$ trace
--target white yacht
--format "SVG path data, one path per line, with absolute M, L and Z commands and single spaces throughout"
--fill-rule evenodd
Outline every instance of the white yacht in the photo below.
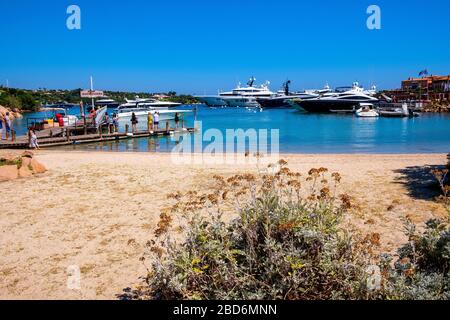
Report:
M 240 82 L 237 87 L 231 91 L 227 92 L 222 92 L 215 96 L 195 96 L 199 101 L 209 106 L 219 106 L 242 107 L 260 107 L 259 103 L 257 102 L 257 98 L 269 98 L 275 95 L 275 93 L 270 91 L 269 87 L 270 82 L 267 82 L 259 86 L 255 86 L 254 83 L 257 80 L 252 76 L 245 87 L 241 87 Z
M 125 99 L 126 103 L 122 104 L 117 108 L 118 112 L 140 111 L 145 110 L 166 110 L 172 107 L 177 107 L 181 105 L 180 103 L 161 101 L 151 98 L 139 98 L 139 96 L 136 96 L 135 100 L 131 100 Z
M 368 91 L 359 86 L 358 82 L 354 82 L 352 87 L 342 87 L 338 88 L 333 92 L 328 92 L 323 94 L 316 98 L 305 100 L 298 99 L 294 101 L 298 108 L 302 109 L 308 112 L 319 113 L 327 113 L 331 112 L 338 113 L 352 113 L 359 109 L 361 103 L 377 103 L 378 99 L 372 96 L 372 90 Z
M 136 96 L 135 100 L 131 100 L 125 99 L 126 103 L 120 105 L 117 109 L 117 113 L 120 118 L 130 118 L 133 112 L 138 117 L 146 116 L 150 113 L 157 111 L 161 114 L 161 120 L 172 119 L 177 112 L 180 113 L 191 112 L 184 110 L 168 110 L 171 108 L 180 106 L 182 104 L 172 102 L 160 101 L 155 99 L 149 98 L 139 98 L 139 96 Z
M 102 99 L 95 101 L 95 106 L 103 107 L 106 106 L 109 108 L 117 108 L 119 105 L 119 103 L 112 99 L 106 98 L 104 99 Z

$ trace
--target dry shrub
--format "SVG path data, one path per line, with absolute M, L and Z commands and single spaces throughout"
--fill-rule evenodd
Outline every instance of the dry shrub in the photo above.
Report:
M 424 285 L 413 277 L 425 275 L 438 279 L 442 271 L 438 267 L 444 264 L 447 271 L 450 252 L 447 236 L 439 225 L 440 236 L 435 231 L 432 238 L 427 233 L 423 238 L 410 232 L 410 240 L 415 242 L 413 254 L 405 249 L 408 245 L 400 249 L 400 259 L 393 265 L 391 256 L 383 255 L 381 261 L 375 253 L 380 244 L 380 234 L 371 234 L 361 239 L 354 237 L 339 225 L 343 214 L 353 206 L 349 195 L 337 193 L 341 177 L 338 173 L 329 173 L 326 168 L 311 169 L 305 176 L 289 169 L 285 160 L 280 160 L 280 171 L 258 175 L 241 174 L 230 177 L 214 176 L 215 186 L 207 193 L 192 191 L 185 194 L 177 193 L 169 195 L 174 204 L 161 214 L 161 220 L 155 233 L 157 239 L 149 242 L 147 256 L 141 260 L 151 262 L 144 284 L 134 290 L 128 289 L 119 297 L 123 299 L 358 299 L 408 299 Z M 380 286 L 375 288 L 370 286 L 371 275 L 367 272 L 369 266 L 381 266 Z M 232 206 L 235 218 L 230 222 L 223 218 L 224 208 Z M 435 290 L 426 297 L 441 298 L 448 293 L 448 287 L 443 286 L 439 295 Z M 405 257 L 414 263 L 414 272 L 402 268 Z M 174 237 L 174 230 L 181 231 L 181 237 Z M 424 258 L 427 249 L 429 256 Z

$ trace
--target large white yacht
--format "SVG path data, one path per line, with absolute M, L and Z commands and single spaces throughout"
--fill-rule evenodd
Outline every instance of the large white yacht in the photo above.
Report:
M 269 98 L 275 95 L 275 92 L 270 91 L 269 86 L 270 82 L 267 82 L 259 86 L 255 86 L 254 83 L 257 80 L 252 76 L 245 87 L 241 87 L 241 84 L 239 83 L 236 88 L 231 91 L 227 92 L 221 92 L 216 96 L 195 96 L 199 101 L 211 107 L 218 106 L 243 107 L 260 107 L 257 101 L 257 98 Z
M 165 114 L 169 115 L 173 115 L 177 112 L 185 112 L 181 110 L 173 111 L 168 110 L 171 108 L 180 106 L 182 104 L 173 102 L 161 101 L 155 99 L 149 98 L 141 98 L 136 95 L 135 100 L 131 100 L 125 99 L 126 103 L 120 105 L 117 109 L 117 113 L 120 118 L 126 118 L 131 117 L 132 113 L 135 113 L 136 116 L 146 116 L 149 112 L 160 111 Z
M 338 88 L 333 92 L 328 92 L 323 94 L 316 98 L 304 100 L 300 99 L 295 99 L 294 102 L 297 106 L 297 108 L 302 109 L 308 112 L 319 113 L 327 113 L 331 112 L 342 113 L 349 113 L 354 112 L 360 107 L 361 103 L 377 103 L 378 99 L 373 96 L 376 92 L 376 89 L 366 90 L 359 86 L 359 82 L 354 82 L 352 87 L 342 87 Z
M 176 107 L 181 105 L 180 103 L 161 101 L 151 98 L 141 98 L 136 95 L 135 100 L 131 100 L 125 99 L 126 103 L 122 104 L 117 108 L 118 112 L 123 112 L 140 111 L 149 109 L 150 110 L 166 110 L 172 107 Z

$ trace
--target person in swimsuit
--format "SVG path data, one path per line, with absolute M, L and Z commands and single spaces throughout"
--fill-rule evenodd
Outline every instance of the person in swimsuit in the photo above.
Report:
M 134 134 L 137 130 L 137 126 L 138 120 L 134 112 L 133 112 L 131 117 L 132 131 Z

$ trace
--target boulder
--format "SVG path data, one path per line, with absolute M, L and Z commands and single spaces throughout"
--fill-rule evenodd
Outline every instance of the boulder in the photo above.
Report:
M 45 167 L 45 166 L 40 163 L 35 159 L 31 159 L 30 164 L 31 167 L 34 174 L 45 173 L 47 171 Z
M 5 166 L 0 166 L 0 181 L 7 181 L 16 179 L 19 177 L 18 170 L 16 165 L 3 165 Z
M 33 158 L 34 155 L 33 152 L 29 151 L 24 151 L 21 156 L 23 158 Z
M 22 166 L 27 166 L 28 168 L 31 164 L 31 158 L 25 157 L 23 157 L 22 160 Z
M 33 173 L 30 169 L 29 166 L 26 166 L 22 165 L 18 171 L 18 174 L 20 178 L 25 178 L 30 177 L 34 174 Z

